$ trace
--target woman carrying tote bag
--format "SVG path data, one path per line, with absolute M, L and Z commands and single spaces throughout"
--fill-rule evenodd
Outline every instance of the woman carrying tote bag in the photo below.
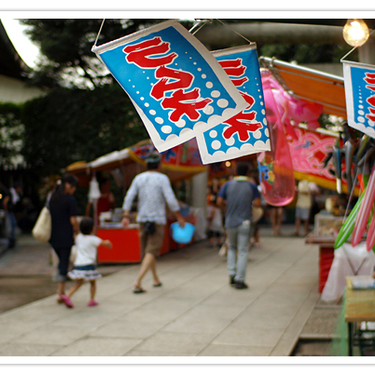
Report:
M 77 177 L 67 173 L 62 179 L 53 192 L 49 203 L 49 207 L 51 216 L 51 236 L 49 242 L 53 248 L 59 259 L 58 270 L 58 274 L 55 280 L 58 282 L 58 302 L 63 304 L 65 293 L 65 284 L 67 279 L 67 275 L 72 246 L 74 245 L 74 238 L 79 232 L 79 226 L 77 218 L 78 212 L 76 200 L 74 196 L 78 183 Z

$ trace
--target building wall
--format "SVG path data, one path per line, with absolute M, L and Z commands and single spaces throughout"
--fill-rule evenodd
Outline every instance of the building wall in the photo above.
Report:
M 338 64 L 332 63 L 317 63 L 313 64 L 301 64 L 301 66 L 304 66 L 308 68 L 324 72 L 330 74 L 338 76 L 343 77 L 343 64 L 341 63 L 336 63 Z
M 0 102 L 10 102 L 18 104 L 23 103 L 31 99 L 45 95 L 43 91 L 38 88 L 32 87 L 28 87 L 23 81 L 8 77 L 0 74 Z

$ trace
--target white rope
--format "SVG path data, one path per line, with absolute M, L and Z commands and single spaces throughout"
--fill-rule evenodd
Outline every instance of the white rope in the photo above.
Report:
M 346 54 L 340 59 L 340 62 L 345 62 L 345 60 L 344 59 L 349 55 L 356 49 L 359 47 L 356 46 L 354 47 Z M 375 30 L 372 30 L 369 35 L 370 38 L 371 35 Z
M 203 19 L 205 20 L 200 20 L 192 26 L 192 28 L 188 31 L 193 35 L 195 35 L 202 27 L 206 25 L 207 22 L 210 22 L 211 24 L 212 20 L 210 19 Z
M 94 47 L 96 47 L 98 40 L 104 24 L 105 20 L 104 18 L 103 20 L 100 27 L 99 31 L 95 40 L 95 42 L 93 46 Z
M 231 27 L 219 19 L 217 19 L 219 22 L 225 26 L 238 35 L 248 42 L 250 44 L 256 44 L 256 43 L 251 41 Z
M 353 48 L 346 54 L 340 59 L 340 62 L 344 62 L 345 61 L 344 59 L 349 55 L 356 49 L 358 48 L 356 47 Z
M 205 20 L 200 20 L 188 31 L 193 35 L 195 35 L 202 27 L 206 25 L 207 22 L 212 23 L 213 20 L 211 19 L 203 19 Z M 253 42 L 248 39 L 237 31 L 219 19 L 216 20 L 221 23 L 223 25 L 228 28 L 235 33 L 245 40 L 250 44 L 255 44 L 255 42 Z

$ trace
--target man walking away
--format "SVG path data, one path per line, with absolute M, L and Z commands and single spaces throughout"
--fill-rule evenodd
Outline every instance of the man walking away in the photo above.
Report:
M 226 202 L 226 215 L 225 224 L 229 241 L 229 246 L 227 256 L 227 266 L 230 279 L 230 284 L 237 289 L 244 289 L 249 288 L 245 282 L 247 261 L 247 257 L 249 249 L 249 241 L 251 236 L 252 214 L 252 206 L 261 207 L 260 194 L 255 184 L 249 181 L 247 176 L 248 172 L 248 165 L 244 163 L 239 163 L 236 170 L 237 176 L 232 180 L 225 183 L 220 190 L 218 196 L 218 205 L 223 206 Z
M 161 160 L 160 155 L 156 153 L 152 153 L 146 159 L 147 167 L 147 171 L 140 174 L 135 177 L 125 197 L 123 205 L 124 210 L 122 224 L 123 228 L 127 229 L 129 224 L 130 212 L 133 201 L 138 195 L 138 210 L 137 221 L 140 225 L 140 233 L 142 257 L 141 267 L 137 278 L 134 284 L 134 288 L 133 293 L 142 293 L 146 291 L 141 287 L 142 279 L 149 269 L 151 269 L 154 281 L 153 286 L 158 287 L 162 286 L 156 271 L 156 258 L 159 254 L 163 243 L 165 228 L 167 222 L 166 203 L 174 214 L 181 227 L 184 227 L 185 222 L 180 212 L 180 207 L 172 189 L 169 179 L 166 175 L 157 171 Z

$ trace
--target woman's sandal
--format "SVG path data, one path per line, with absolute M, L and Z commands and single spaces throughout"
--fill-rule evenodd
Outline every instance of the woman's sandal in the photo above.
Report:
M 153 287 L 161 287 L 162 285 L 162 283 L 160 282 L 157 284 L 153 284 Z

